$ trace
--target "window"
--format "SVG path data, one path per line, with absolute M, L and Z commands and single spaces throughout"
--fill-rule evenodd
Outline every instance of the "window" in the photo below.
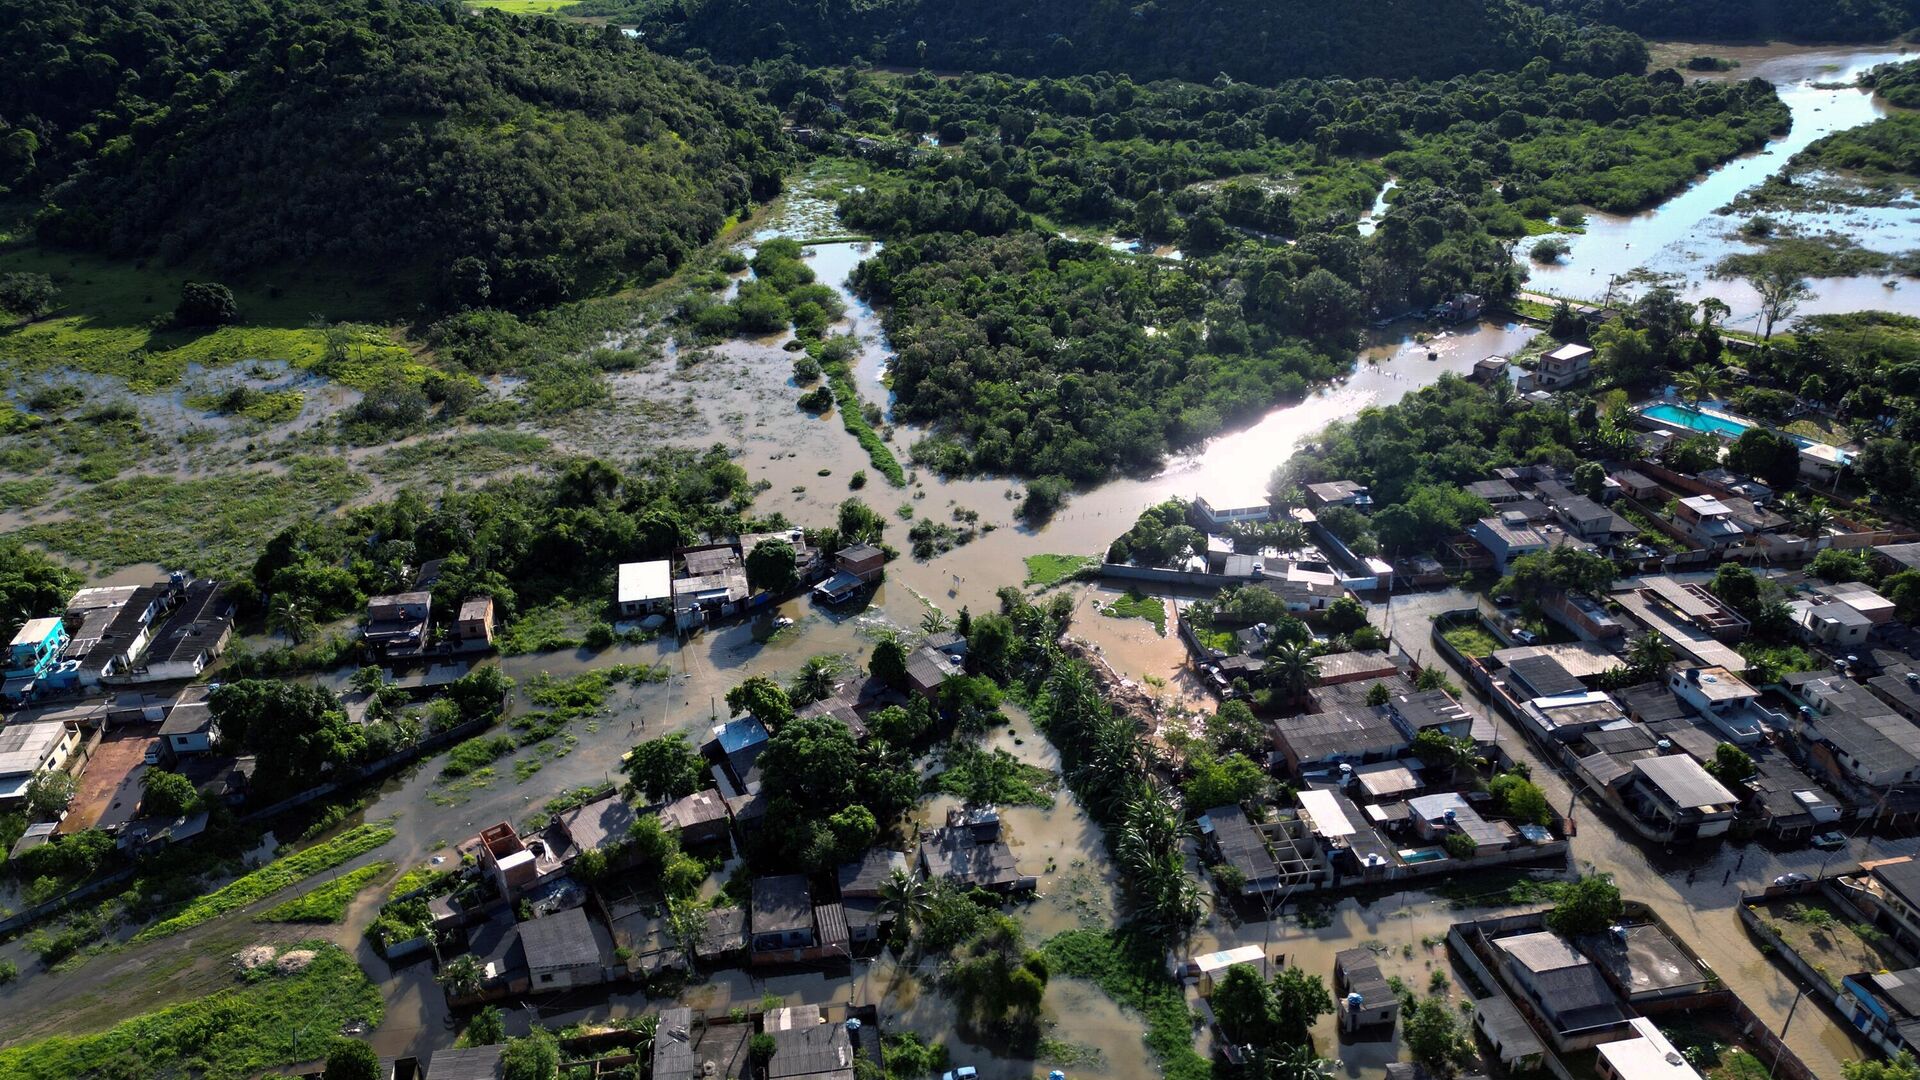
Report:
M 555 975 L 551 972 L 543 972 L 540 977 L 542 983 L 551 983 L 554 979 Z

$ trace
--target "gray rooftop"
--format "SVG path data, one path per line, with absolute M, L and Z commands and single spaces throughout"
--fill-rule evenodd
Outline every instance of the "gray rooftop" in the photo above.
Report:
M 1508 665 L 1509 678 L 1518 679 L 1532 697 L 1546 697 L 1583 691 L 1586 687 L 1551 656 L 1537 655 L 1515 659 Z
M 490 1045 L 478 1047 L 455 1049 L 442 1049 L 433 1051 L 427 1065 L 425 1080 L 501 1080 L 505 1074 L 502 1059 L 504 1045 Z
M 578 967 L 596 965 L 602 962 L 601 952 L 583 908 L 570 908 L 519 925 L 521 942 L 530 968 Z
M 1353 757 L 1394 752 L 1408 745 L 1407 739 L 1383 709 L 1363 706 L 1358 708 L 1343 707 L 1327 712 L 1280 718 L 1274 725 L 1275 732 L 1300 762 L 1315 762 L 1341 756 Z
M 1698 808 L 1734 804 L 1738 802 L 1737 798 L 1690 757 L 1683 755 L 1667 755 L 1639 759 L 1633 767 L 1676 805 L 1683 808 Z
M 805 876 L 794 874 L 757 878 L 752 883 L 752 923 L 755 934 L 813 929 L 811 894 Z

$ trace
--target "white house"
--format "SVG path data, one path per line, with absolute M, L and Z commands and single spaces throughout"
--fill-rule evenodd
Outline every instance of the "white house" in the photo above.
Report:
M 673 597 L 671 563 L 668 559 L 647 562 L 625 563 L 619 565 L 617 575 L 616 605 L 619 616 L 627 618 L 638 617 L 653 613 L 664 613 L 671 610 Z

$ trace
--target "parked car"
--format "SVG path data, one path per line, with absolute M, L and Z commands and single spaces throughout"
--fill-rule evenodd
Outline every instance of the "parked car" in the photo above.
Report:
M 1526 645 L 1532 645 L 1538 642 L 1538 636 L 1533 631 L 1523 628 L 1515 628 L 1512 632 L 1512 636 L 1517 640 Z
M 143 755 L 143 762 L 148 766 L 157 765 L 161 762 L 161 744 L 157 741 L 148 743 Z
M 1830 831 L 1814 836 L 1811 841 L 1812 845 L 1823 850 L 1835 850 L 1845 847 L 1847 843 L 1847 837 L 1839 831 Z
M 944 1073 L 941 1080 L 977 1080 L 977 1069 L 972 1066 L 963 1066 Z
M 1808 875 L 1798 872 L 1790 872 L 1778 876 L 1773 879 L 1772 884 L 1777 887 L 1788 887 L 1808 883 L 1813 879 Z

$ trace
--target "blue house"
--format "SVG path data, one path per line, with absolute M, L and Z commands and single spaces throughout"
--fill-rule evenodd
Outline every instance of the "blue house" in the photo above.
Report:
M 57 617 L 29 619 L 20 629 L 10 644 L 5 675 L 5 695 L 11 698 L 23 698 L 32 692 L 34 685 L 55 668 L 69 639 L 63 620 Z

